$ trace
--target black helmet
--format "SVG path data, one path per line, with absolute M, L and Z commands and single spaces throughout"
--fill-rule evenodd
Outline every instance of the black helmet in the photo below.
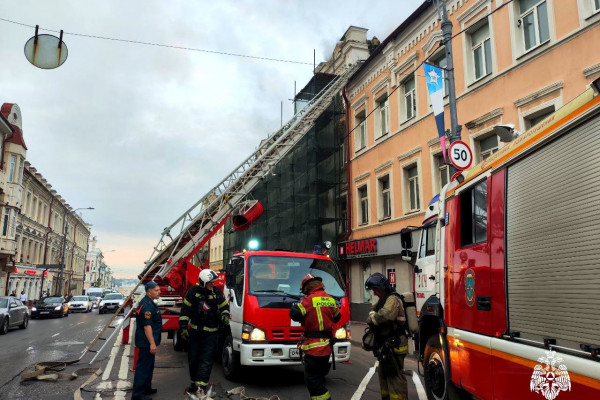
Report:
M 366 280 L 365 285 L 365 289 L 370 290 L 377 289 L 382 292 L 386 291 L 390 291 L 392 288 L 387 278 L 383 274 L 379 273 L 374 273 Z

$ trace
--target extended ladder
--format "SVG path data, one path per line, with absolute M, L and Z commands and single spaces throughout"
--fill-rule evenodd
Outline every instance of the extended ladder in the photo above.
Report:
M 230 174 L 191 207 L 172 224 L 165 228 L 158 243 L 154 247 L 141 275 L 146 275 L 163 277 L 183 258 L 189 256 L 191 252 L 197 252 L 206 239 L 216 226 L 239 205 L 263 177 L 267 176 L 274 167 L 285 155 L 311 128 L 316 120 L 329 105 L 346 84 L 348 80 L 362 63 L 357 62 L 340 75 L 336 77 L 280 129 L 261 142 L 259 148 Z

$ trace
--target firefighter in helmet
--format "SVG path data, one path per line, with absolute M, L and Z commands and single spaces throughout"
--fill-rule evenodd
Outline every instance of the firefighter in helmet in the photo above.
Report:
M 408 343 L 406 318 L 402 301 L 400 297 L 384 275 L 380 273 L 374 273 L 365 281 L 365 290 L 372 290 L 379 299 L 369 314 L 367 321 L 370 330 L 375 332 L 375 338 L 372 350 L 380 362 L 378 372 L 382 400 L 398 399 L 403 400 L 408 399 L 408 390 L 406 377 L 403 372 L 404 368 L 404 360 L 408 350 Z
M 180 333 L 182 338 L 188 341 L 188 361 L 191 384 L 185 392 L 195 395 L 206 395 L 214 357 L 218 349 L 219 341 L 219 326 L 229 325 L 229 305 L 222 292 L 214 283 L 219 278 L 215 271 L 208 269 L 204 269 L 199 274 L 199 282 L 187 291 L 181 310 L 181 315 L 179 319 Z
M 292 320 L 300 322 L 304 328 L 303 338 L 301 338 L 300 349 L 303 354 L 305 382 L 312 400 L 326 400 L 332 399 L 325 385 L 325 377 L 330 369 L 329 359 L 333 348 L 333 332 L 334 324 L 340 320 L 341 315 L 334 298 L 327 294 L 322 283 L 322 278 L 307 274 L 301 282 L 301 292 L 306 295 L 300 303 L 295 303 L 291 308 L 289 314 Z

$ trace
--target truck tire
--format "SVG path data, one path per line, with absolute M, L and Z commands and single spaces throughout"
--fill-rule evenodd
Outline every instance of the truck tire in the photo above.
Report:
M 441 347 L 440 340 L 438 335 L 434 335 L 429 338 L 426 344 L 423 361 L 424 373 L 425 389 L 428 400 L 448 400 L 449 397 L 446 376 L 447 366 L 445 365 L 443 353 Z
M 238 376 L 241 370 L 240 357 L 239 352 L 234 351 L 233 346 L 233 340 L 230 334 L 225 340 L 223 346 L 221 356 L 221 363 L 223 367 L 224 376 L 227 380 L 234 381 Z

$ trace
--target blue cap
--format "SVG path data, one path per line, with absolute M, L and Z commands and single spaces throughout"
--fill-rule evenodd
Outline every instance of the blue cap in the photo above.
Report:
M 151 281 L 145 284 L 145 291 L 147 291 L 154 288 L 158 286 L 157 282 Z

